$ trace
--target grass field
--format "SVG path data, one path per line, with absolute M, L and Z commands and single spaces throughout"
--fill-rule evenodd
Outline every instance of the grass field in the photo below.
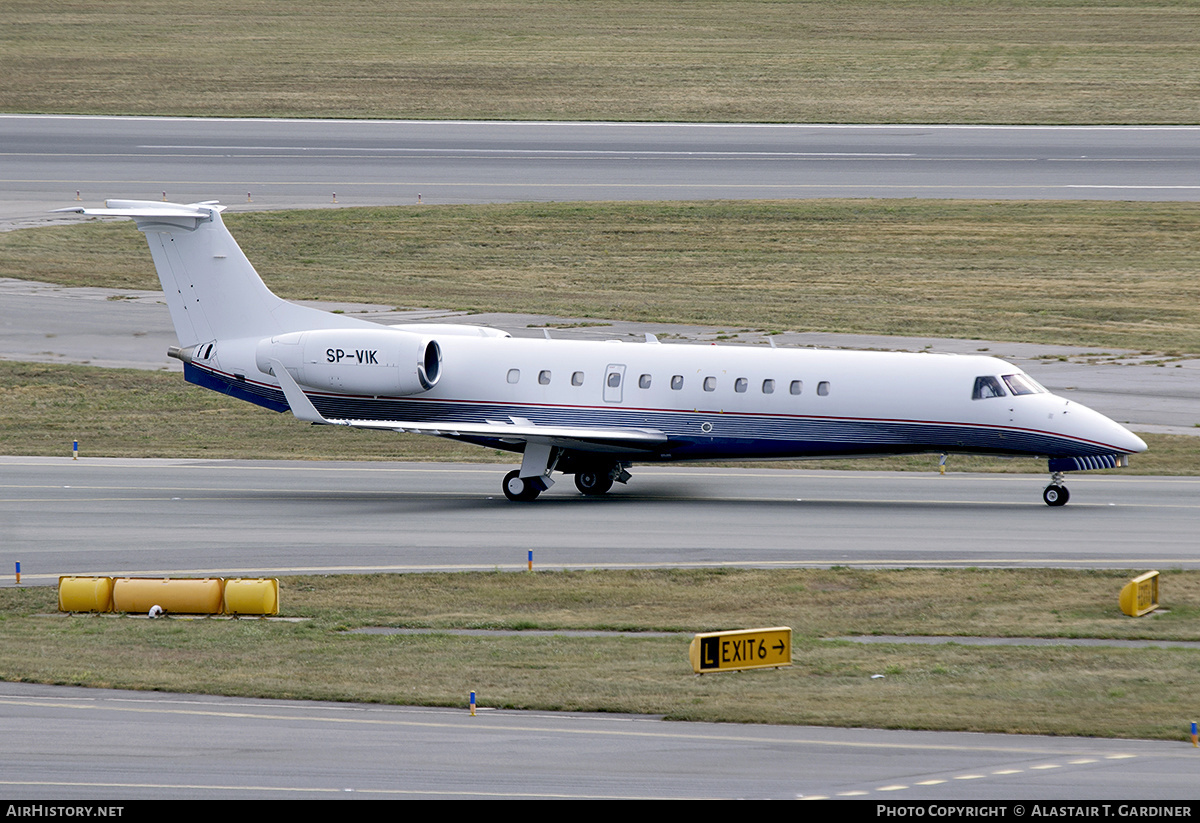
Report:
M 281 296 L 483 311 L 510 311 L 759 329 L 959 337 L 1146 350 L 1171 356 L 1200 352 L 1200 203 L 1047 202 L 902 200 L 802 200 L 398 207 L 228 215 L 228 226 L 267 282 Z M 157 279 L 143 237 L 128 222 L 0 233 L 0 275 L 77 285 L 158 289 Z
M 1195 650 L 1171 646 L 1171 641 L 1200 639 L 1200 572 L 1164 571 L 1160 584 L 1161 614 L 1135 619 L 1119 614 L 1116 595 L 1131 573 L 1048 570 L 740 570 L 384 575 L 289 578 L 282 580 L 283 612 L 307 620 L 289 624 L 256 620 L 151 621 L 114 617 L 56 617 L 54 588 L 0 589 L 0 675 L 6 680 L 255 696 L 463 706 L 467 692 L 476 689 L 482 706 L 651 713 L 681 719 L 1086 735 L 1184 740 L 1200 683 Z M 696 677 L 687 662 L 687 645 L 695 631 L 789 624 L 795 630 L 792 669 Z M 836 639 L 854 634 L 922 634 L 1033 637 L 1149 638 L 1156 648 L 853 644 Z M 346 630 L 364 626 L 509 629 L 518 633 L 494 636 L 349 634 Z M 621 630 L 639 633 L 629 638 L 521 635 L 534 628 Z M 673 637 L 638 636 L 647 631 L 673 632 Z
M 0 111 L 110 114 L 418 118 L 821 122 L 1020 123 L 1195 123 L 1200 89 L 1200 7 L 1183 0 L 818 0 L 807 2 L 700 0 L 600 0 L 578 4 L 541 0 L 365 0 L 300 4 L 271 0 L 215 0 L 169 15 L 153 0 L 84 0 L 69 5 L 6 0 L 0 30 Z

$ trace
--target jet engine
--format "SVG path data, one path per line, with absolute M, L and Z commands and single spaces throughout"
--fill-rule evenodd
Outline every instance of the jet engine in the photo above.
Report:
M 275 358 L 285 366 L 299 384 L 312 389 L 373 396 L 400 396 L 417 394 L 433 388 L 440 378 L 442 353 L 437 341 L 417 333 L 381 328 L 377 329 L 329 329 L 294 332 L 260 340 L 256 348 L 256 364 L 261 373 L 272 374 L 270 361 Z

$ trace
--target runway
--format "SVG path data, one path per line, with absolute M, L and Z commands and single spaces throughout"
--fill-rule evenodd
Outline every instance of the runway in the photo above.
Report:
M 1089 475 L 1070 477 L 1071 504 L 1058 510 L 1045 506 L 1039 498 L 1046 476 L 634 466 L 634 480 L 601 499 L 583 498 L 566 479 L 531 504 L 513 505 L 499 491 L 506 465 L 92 459 L 0 457 L 0 529 L 5 535 L 0 566 L 6 575 L 21 561 L 22 583 L 53 584 L 66 573 L 228 575 L 390 571 L 525 569 L 530 549 L 537 568 L 756 566 L 974 566 L 1150 569 L 1200 567 L 1194 526 L 1200 517 L 1200 479 Z
M 270 209 L 326 207 L 376 205 L 428 203 L 868 197 L 1172 200 L 1200 200 L 1200 127 L 845 126 L 841 125 L 264 120 L 0 115 L 0 222 L 18 225 L 45 220 L 47 210 L 71 204 L 77 190 L 89 205 L 112 196 L 180 202 L 217 199 L 234 208 Z
M 0 683 L 0 707 L 10 740 L 20 740 L 19 757 L 11 744 L 1 757 L 0 790 L 8 799 L 277 799 L 392 798 L 617 799 L 845 798 L 889 802 L 976 800 L 993 798 L 1167 801 L 1194 796 L 1196 751 L 1186 744 L 1140 741 L 667 722 L 655 717 L 521 712 L 456 710 L 124 692 Z

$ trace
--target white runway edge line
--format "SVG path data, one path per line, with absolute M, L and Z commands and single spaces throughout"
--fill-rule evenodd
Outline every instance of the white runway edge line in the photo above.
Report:
M 827 152 L 779 152 L 749 151 L 745 152 L 705 150 L 693 151 L 613 150 L 517 149 L 455 148 L 420 148 L 392 147 L 374 148 L 331 146 L 265 146 L 243 145 L 138 145 L 138 149 L 159 150 L 266 151 L 327 151 L 373 153 L 520 155 L 607 156 L 764 157 L 916 157 L 915 153 Z

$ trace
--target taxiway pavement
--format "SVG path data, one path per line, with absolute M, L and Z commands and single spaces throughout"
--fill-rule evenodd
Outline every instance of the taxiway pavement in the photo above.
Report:
M 139 798 L 273 799 L 396 798 L 621 799 L 839 798 L 902 803 L 1020 798 L 1024 800 L 1151 801 L 1174 806 L 1172 799 L 1194 797 L 1196 750 L 1184 743 L 1121 740 L 666 722 L 657 717 L 524 712 L 423 708 L 128 692 L 0 683 L 0 705 L 9 742 L 0 758 L 0 790 L 8 800 Z
M 110 197 L 188 202 L 211 199 L 255 209 L 310 208 L 360 205 L 482 202 L 877 197 L 1174 200 L 1200 200 L 1200 126 L 1008 126 L 635 123 L 301 120 L 0 115 L 0 179 L 5 183 L 0 222 L 22 225 L 47 219 L 46 210 L 71 204 L 77 190 L 89 205 Z
M 499 490 L 506 465 L 0 457 L 0 570 L 7 574 L 21 561 L 23 583 L 56 584 L 58 575 L 71 573 L 228 575 L 391 571 L 524 569 L 532 548 L 536 568 L 755 566 L 1035 566 L 1142 569 L 1199 567 L 1200 478 L 1084 475 L 1070 477 L 1071 503 L 1058 509 L 1041 502 L 1042 475 L 814 471 L 688 467 L 634 467 L 634 479 L 603 498 L 584 498 L 563 479 L 532 504 L 513 505 Z

